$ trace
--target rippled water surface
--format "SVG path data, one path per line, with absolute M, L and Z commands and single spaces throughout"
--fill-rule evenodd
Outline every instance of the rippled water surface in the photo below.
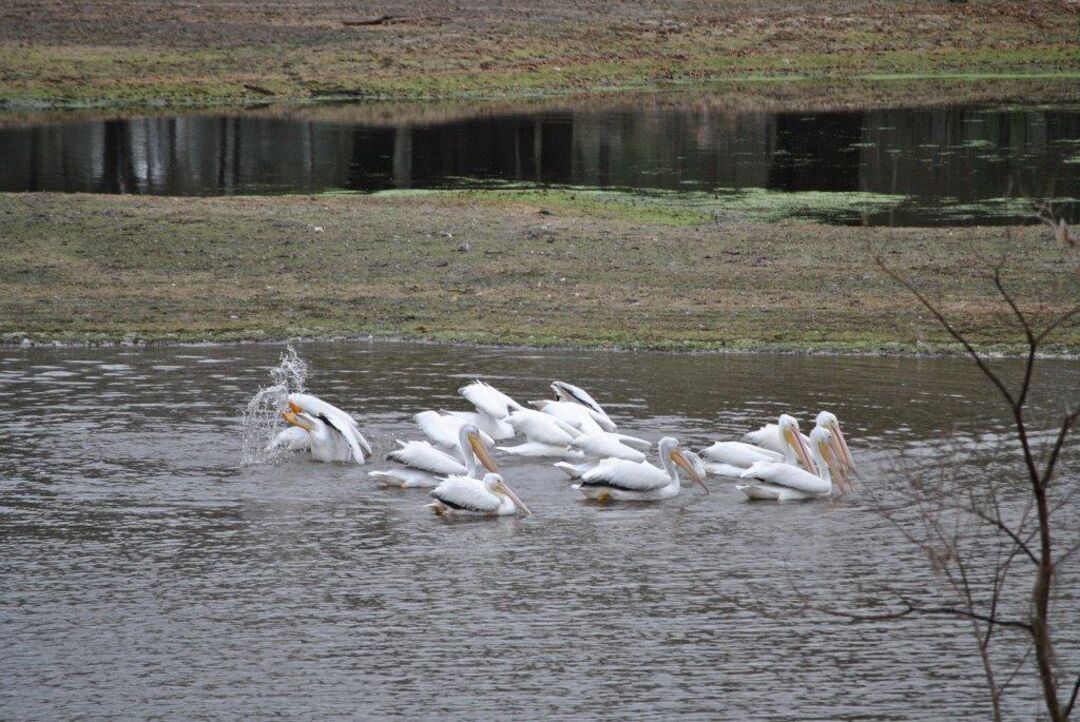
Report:
M 522 401 L 543 396 L 551 378 L 575 381 L 604 403 L 623 430 L 655 440 L 670 432 L 695 448 L 792 410 L 806 423 L 820 407 L 839 414 L 862 472 L 863 492 L 848 500 L 777 505 L 746 503 L 727 481 L 710 479 L 711 495 L 696 489 L 660 504 L 599 506 L 582 501 L 554 468 L 500 457 L 505 476 L 536 513 L 532 518 L 446 522 L 425 510 L 425 492 L 380 489 L 356 466 L 315 464 L 297 456 L 276 464 L 240 466 L 242 408 L 279 359 L 280 346 L 0 350 L 0 677 L 0 719 L 472 718 L 985 719 L 978 661 L 963 622 L 923 618 L 882 625 L 857 625 L 797 611 L 792 588 L 826 604 L 878 598 L 884 585 L 913 594 L 937 588 L 922 558 L 866 506 L 866 490 L 897 487 L 896 459 L 907 458 L 928 469 L 949 449 L 960 455 L 946 462 L 974 480 L 1014 473 L 998 443 L 1006 422 L 981 379 L 963 361 L 935 360 L 538 352 L 377 343 L 301 346 L 312 367 L 308 389 L 355 413 L 382 456 L 398 438 L 414 438 L 410 414 L 428 407 L 465 408 L 454 390 L 478 374 Z M 1036 408 L 1056 412 L 1062 391 L 1080 384 L 1077 362 L 1047 362 Z M 1038 709 L 1028 687 L 1010 698 L 1011 716 L 1031 719 Z M 1077 633 L 1065 632 L 1064 659 L 1080 662 Z

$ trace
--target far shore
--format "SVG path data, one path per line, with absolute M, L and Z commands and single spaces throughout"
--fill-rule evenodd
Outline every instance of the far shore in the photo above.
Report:
M 200 108 L 268 104 L 294 105 L 330 100 L 498 100 L 629 92 L 707 84 L 738 97 L 805 94 L 830 101 L 837 107 L 882 102 L 917 104 L 947 97 L 954 102 L 974 102 L 995 84 L 998 99 L 1030 100 L 1041 95 L 1039 84 L 1076 85 L 1080 78 L 1080 11 L 1071 0 L 920 2 L 913 0 L 830 0 L 814 3 L 677 0 L 648 4 L 627 0 L 567 3 L 561 0 L 457 6 L 438 0 L 375 3 L 364 0 L 307 0 L 275 5 L 208 0 L 193 4 L 138 2 L 134 0 L 79 4 L 10 0 L 0 7 L 0 110 Z M 822 93 L 813 85 L 834 84 L 836 90 Z

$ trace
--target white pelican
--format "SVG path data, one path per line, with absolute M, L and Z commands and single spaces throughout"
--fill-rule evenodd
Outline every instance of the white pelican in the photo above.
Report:
M 604 430 L 611 432 L 616 431 L 616 426 L 604 410 L 589 394 L 579 387 L 565 382 L 555 381 L 550 385 L 552 390 L 559 401 L 570 402 L 575 402 L 584 406 L 595 412 L 595 418 Z
M 342 436 L 344 440 L 351 450 L 353 459 L 360 464 L 364 464 L 365 458 L 372 455 L 372 448 L 360 431 L 358 425 L 351 415 L 313 395 L 301 393 L 293 393 L 288 396 L 288 407 L 295 414 L 305 413 L 325 424 Z
M 839 422 L 835 414 L 827 411 L 821 411 L 816 418 L 816 425 L 830 431 L 834 453 L 839 460 L 846 473 L 852 473 L 855 469 L 853 460 L 840 427 Z
M 700 452 L 706 461 L 706 467 L 711 473 L 728 476 L 738 476 L 753 464 L 759 462 L 781 462 L 796 466 L 800 461 L 805 469 L 811 470 L 815 469 L 799 429 L 797 420 L 786 414 L 779 417 L 779 423 L 772 426 L 782 453 L 742 442 L 717 442 Z
M 546 399 L 529 402 L 532 406 L 543 413 L 553 416 L 585 433 L 605 430 L 598 421 L 596 413 L 591 409 L 575 402 L 559 401 Z
M 507 453 L 524 456 L 550 456 L 570 458 L 582 458 L 581 453 L 568 449 L 569 443 L 582 434 L 579 430 L 567 423 L 553 416 L 531 409 L 519 408 L 506 417 L 506 421 L 518 431 L 526 436 L 526 443 L 510 447 L 501 446 L 496 448 Z
M 290 450 L 308 450 L 314 460 L 322 462 L 344 462 L 353 458 L 353 451 L 342 436 L 321 420 L 303 412 L 298 413 L 286 409 L 280 415 L 290 424 L 290 428 L 278 434 L 271 446 L 275 448 L 286 448 Z
M 453 475 L 478 476 L 480 463 L 491 472 L 497 470 L 476 427 L 465 423 L 459 430 L 458 450 L 460 459 L 436 448 L 427 442 L 398 442 L 402 447 L 388 454 L 387 459 L 401 463 L 405 468 L 368 472 L 370 477 L 378 479 L 384 484 L 410 488 L 429 488 L 437 486 L 443 477 Z
M 671 437 L 664 437 L 659 443 L 660 456 L 663 470 L 646 462 L 638 463 L 621 459 L 606 459 L 584 473 L 579 484 L 572 486 L 588 498 L 598 500 L 654 501 L 676 496 L 681 488 L 677 466 L 686 470 L 690 478 L 708 490 L 691 461 L 686 457 L 677 440 Z
M 458 389 L 458 393 L 471 403 L 480 411 L 497 420 L 502 420 L 512 411 L 522 408 L 516 401 L 494 387 L 479 380 L 475 379 L 473 383 Z
M 567 449 L 572 452 L 580 452 L 575 458 L 585 458 L 590 459 L 583 463 L 557 462 L 554 466 L 565 472 L 571 479 L 577 479 L 604 459 L 615 458 L 641 463 L 647 458 L 642 451 L 651 448 L 651 442 L 635 437 L 601 431 L 580 435 L 568 445 Z M 704 466 L 696 467 L 699 475 L 705 476 Z M 689 458 L 690 452 L 683 451 Z
M 816 427 L 811 432 L 809 444 L 817 472 L 816 474 L 785 463 L 767 462 L 756 462 L 740 476 L 749 482 L 736 487 L 750 499 L 782 501 L 815 498 L 829 495 L 834 489 L 832 478 L 842 479 L 842 472 L 832 448 L 831 433 L 823 427 Z
M 525 505 L 505 483 L 500 475 L 495 473 L 488 473 L 481 479 L 454 475 L 447 478 L 429 493 L 436 500 L 427 506 L 438 515 L 485 515 L 492 516 L 518 514 L 530 515 L 531 511 Z
M 568 446 L 562 446 L 547 444 L 539 442 L 526 442 L 513 446 L 503 446 L 495 447 L 500 451 L 514 456 L 570 459 L 577 460 L 584 459 L 585 455 L 580 451 L 572 449 Z
M 742 436 L 742 441 L 755 446 L 780 454 L 784 454 L 784 445 L 779 433 L 779 425 L 771 423 L 765 425 L 754 431 L 747 432 Z M 809 437 L 799 434 L 804 444 L 809 444 Z
M 568 445 L 571 450 L 579 450 L 587 457 L 592 457 L 597 459 L 612 458 L 624 459 L 640 463 L 645 461 L 645 455 L 640 449 L 649 449 L 652 445 L 648 441 L 634 437 L 601 431 L 584 434 L 572 440 Z
M 459 434 L 461 427 L 470 423 L 463 419 L 452 415 L 442 415 L 434 411 L 424 411 L 414 415 L 414 420 L 421 431 L 430 441 L 438 446 L 456 451 L 459 446 Z M 494 441 L 491 436 L 481 430 L 479 433 L 484 444 L 489 447 L 494 447 Z
M 495 440 L 500 441 L 513 438 L 516 432 L 513 428 L 503 420 L 496 419 L 485 413 L 480 411 L 471 412 L 467 411 L 449 411 L 443 410 L 442 414 L 456 417 L 474 425 Z

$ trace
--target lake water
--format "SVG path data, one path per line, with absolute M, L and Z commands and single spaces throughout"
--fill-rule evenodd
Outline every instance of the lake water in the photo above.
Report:
M 597 101 L 584 105 L 514 111 L 475 109 L 416 116 L 416 110 L 346 106 L 306 112 L 138 117 L 15 125 L 0 128 L 0 190 L 151 194 L 189 196 L 431 188 L 567 186 L 643 191 L 670 190 L 733 194 L 756 191 L 839 194 L 833 200 L 809 198 L 799 215 L 829 222 L 904 225 L 974 224 L 1031 221 L 1030 208 L 1014 199 L 1026 197 L 1080 198 L 1080 110 L 1076 107 L 966 107 L 826 112 L 739 112 L 704 95 L 699 101 Z M 852 194 L 882 195 L 872 207 Z
M 321 465 L 296 456 L 275 464 L 241 466 L 241 412 L 283 350 L 274 345 L 149 348 L 0 350 L 0 381 L 5 407 L 0 433 L 0 719 L 200 719 L 517 718 L 980 720 L 988 717 L 978 663 L 965 623 L 931 617 L 860 626 L 796 610 L 793 587 L 829 606 L 888 599 L 886 588 L 923 596 L 938 588 L 923 558 L 867 506 L 868 489 L 887 492 L 901 486 L 899 467 L 923 474 L 951 468 L 963 484 L 1016 475 L 1015 457 L 999 443 L 1008 422 L 984 383 L 964 361 L 749 355 L 718 356 L 514 350 L 360 342 L 301 346 L 313 368 L 306 387 L 356 414 L 381 458 L 399 438 L 417 438 L 409 415 L 430 407 L 467 408 L 454 391 L 479 374 L 522 401 L 545 396 L 551 378 L 575 381 L 604 403 L 622 430 L 652 439 L 671 433 L 695 448 L 792 411 L 806 424 L 820 407 L 839 414 L 862 474 L 862 491 L 849 499 L 780 505 L 746 503 L 727 480 L 710 479 L 711 495 L 693 489 L 668 502 L 647 505 L 586 503 L 549 465 L 497 457 L 505 476 L 536 514 L 530 518 L 447 522 L 430 515 L 425 492 L 379 489 L 364 473 L 384 465 Z M 1080 363 L 1065 361 L 1044 364 L 1035 414 L 1058 413 L 1062 392 L 1080 385 Z M 1008 718 L 1034 718 L 1038 707 L 1029 684 L 1009 697 Z M 1080 659 L 1080 631 L 1066 626 L 1061 660 L 1075 669 Z M 1077 589 L 1074 564 L 1057 607 L 1076 617 Z M 1062 543 L 1080 536 L 1070 514 L 1062 516 Z

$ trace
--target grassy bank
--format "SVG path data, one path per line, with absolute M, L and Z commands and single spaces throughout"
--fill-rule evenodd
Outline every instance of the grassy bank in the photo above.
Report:
M 1080 301 L 1071 264 L 1041 227 L 950 229 L 832 227 L 803 222 L 760 223 L 753 214 L 718 222 L 698 205 L 638 205 L 600 193 L 480 191 L 271 198 L 185 199 L 43 194 L 0 196 L 0 338 L 79 341 L 152 340 L 228 340 L 373 334 L 461 341 L 619 347 L 898 351 L 934 349 L 945 339 L 907 295 L 875 267 L 875 256 L 916 280 L 983 344 L 1004 349 L 1021 341 L 983 272 L 1006 253 L 1011 257 L 1007 278 L 1025 304 L 1044 303 L 1049 312 Z M 1080 350 L 1080 327 L 1071 326 L 1061 333 L 1059 349 Z
M 152 3 L 129 0 L 75 5 L 12 0 L 0 8 L 0 102 L 10 108 L 73 106 L 184 106 L 303 101 L 328 98 L 443 98 L 518 97 L 666 86 L 707 81 L 767 85 L 774 80 L 862 80 L 864 92 L 875 96 L 892 84 L 916 78 L 963 80 L 1030 78 L 1072 80 L 1080 79 L 1080 6 L 1067 0 L 937 2 L 906 0 L 827 0 L 819 3 L 685 0 L 648 4 L 628 0 L 580 2 L 561 0 L 473 5 L 430 0 L 391 4 L 340 0 L 303 0 L 285 5 L 204 0 L 199 3 Z

